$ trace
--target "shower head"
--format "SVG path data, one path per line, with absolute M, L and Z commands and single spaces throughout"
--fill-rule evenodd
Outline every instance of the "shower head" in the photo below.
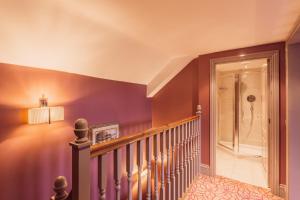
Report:
M 247 95 L 247 101 L 251 103 L 255 101 L 256 99 L 257 98 L 253 95 L 249 95 L 248 97 Z

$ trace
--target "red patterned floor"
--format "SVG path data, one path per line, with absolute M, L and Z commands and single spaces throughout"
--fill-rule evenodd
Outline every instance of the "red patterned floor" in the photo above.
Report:
M 283 200 L 283 199 L 273 195 L 268 189 L 263 188 L 243 183 L 230 179 L 218 176 L 214 177 L 204 176 L 206 175 L 201 175 L 192 185 L 187 193 L 184 198 L 184 200 Z

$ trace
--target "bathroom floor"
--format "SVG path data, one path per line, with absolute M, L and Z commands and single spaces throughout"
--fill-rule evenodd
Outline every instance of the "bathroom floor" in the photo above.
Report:
M 267 174 L 264 168 L 260 157 L 249 157 L 237 156 L 225 149 L 221 147 L 217 147 L 216 152 L 216 175 L 222 176 L 250 184 L 266 188 L 268 187 Z

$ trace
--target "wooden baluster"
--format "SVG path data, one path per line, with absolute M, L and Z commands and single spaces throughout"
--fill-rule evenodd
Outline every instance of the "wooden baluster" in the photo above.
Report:
M 187 172 L 188 168 L 187 167 L 187 140 L 186 136 L 187 132 L 187 124 L 185 124 L 187 123 L 183 124 L 183 136 L 182 134 L 183 138 L 183 158 L 184 176 L 183 175 L 184 182 L 182 188 L 183 186 L 183 193 L 185 192 L 187 184 L 187 177 L 188 179 Z
M 132 196 L 132 178 L 133 162 L 133 144 L 127 144 L 126 147 L 126 168 L 127 174 L 128 186 L 127 190 L 128 196 L 128 200 L 132 200 L 133 199 Z
M 166 198 L 167 200 L 171 200 L 171 174 L 170 176 L 171 171 L 170 166 L 171 168 L 170 157 L 171 141 L 171 129 L 169 129 L 166 133 L 166 145 L 167 157 L 166 180 Z
M 193 127 L 193 121 L 190 121 L 189 125 L 190 135 L 189 133 L 190 143 L 190 180 L 189 184 L 191 184 L 194 178 L 194 151 L 194 137 L 193 132 L 194 134 Z
M 115 198 L 116 200 L 120 200 L 120 191 L 121 187 L 120 183 L 121 177 L 121 162 L 120 149 L 116 149 L 115 151 L 114 149 L 114 173 L 115 189 Z
M 196 174 L 199 175 L 200 173 L 200 168 L 199 164 L 200 166 L 199 159 L 199 150 L 198 152 L 199 148 L 198 150 L 199 144 L 198 128 L 197 120 L 196 118 L 194 122 L 195 124 L 195 128 L 196 140 L 195 138 L 196 144 L 196 150 L 195 148 L 196 156 Z
M 190 122 L 187 122 L 187 131 L 186 135 L 187 139 L 187 169 L 188 167 L 187 174 L 187 188 L 189 187 L 191 178 L 191 145 L 190 130 Z
M 198 155 L 199 159 L 199 167 L 202 163 L 201 162 L 201 118 L 198 119 L 199 123 L 198 121 L 199 126 L 199 130 L 198 135 L 199 139 L 198 137 L 199 145 L 198 149 L 199 153 L 199 157 Z M 201 169 L 202 168 L 199 168 L 199 172 Z
M 196 176 L 200 175 L 198 173 L 197 167 L 198 169 L 198 161 L 197 163 L 198 159 L 197 144 L 197 137 L 196 124 L 196 120 L 194 120 L 194 139 L 195 137 L 194 142 L 195 154 L 194 158 L 195 162 L 194 160 L 195 164 L 195 170 L 194 168 L 195 173 L 195 177 Z
M 197 176 L 198 176 L 200 172 L 199 169 L 200 169 L 199 164 L 200 166 L 199 160 L 201 159 L 199 159 L 198 144 L 198 138 L 199 140 L 197 129 L 197 121 L 195 118 L 194 122 L 195 126 L 195 131 L 194 129 L 195 133 L 195 160 L 196 158 L 195 163 L 196 163 L 195 166 L 195 172 Z
M 194 167 L 193 172 L 193 177 L 196 177 L 198 175 L 197 172 L 197 151 L 196 147 L 197 143 L 196 126 L 195 120 L 194 119 L 192 123 L 193 125 L 192 129 L 193 133 L 193 169 Z
M 106 156 L 105 154 L 98 156 L 98 179 L 99 195 L 99 199 L 101 200 L 105 200 L 106 198 L 106 179 L 107 175 L 106 168 L 106 163 L 105 158 L 106 160 Z
M 198 150 L 197 148 L 198 154 L 198 163 L 199 169 L 198 167 L 198 172 L 201 173 L 201 159 L 200 161 L 201 155 L 201 151 L 200 147 L 201 143 L 200 145 L 201 140 L 200 135 L 200 126 L 198 118 L 197 120 L 197 138 L 198 136 L 197 140 L 198 144 Z
M 193 153 L 192 138 L 193 140 L 192 135 L 192 121 L 189 121 L 189 132 L 188 130 L 189 134 L 188 136 L 189 140 L 189 158 L 190 164 L 189 169 L 190 171 L 189 176 L 189 180 L 188 185 L 189 187 L 191 183 L 193 178 Z
M 171 167 L 172 165 L 171 170 L 171 199 L 174 200 L 175 200 L 176 196 L 176 188 L 175 169 L 176 162 L 175 158 L 176 138 L 176 128 L 174 128 L 170 130 L 171 138 L 171 152 L 172 162 Z
M 195 172 L 195 139 L 194 124 L 192 119 L 191 124 L 191 146 L 192 156 L 192 160 L 191 167 L 192 167 L 191 171 L 192 171 L 191 175 L 192 179 L 191 177 L 191 183 L 192 183 L 196 175 Z
M 88 133 L 88 122 L 84 119 L 78 119 L 75 123 L 74 133 L 77 137 L 74 141 L 69 144 L 72 146 L 72 200 L 90 199 L 90 176 L 87 176 L 87 174 L 90 174 L 90 149 L 91 143 L 88 139 L 87 135 Z
M 147 169 L 147 185 L 146 200 L 151 200 L 151 191 L 152 193 L 151 188 L 151 165 L 152 155 L 152 151 L 151 138 L 149 137 L 147 138 L 146 139 L 146 153 Z
M 191 165 L 192 167 L 191 163 L 192 165 L 191 156 L 192 158 L 191 154 L 192 156 L 191 145 L 191 129 L 190 131 L 191 124 L 189 121 L 187 124 L 187 137 L 188 153 L 188 174 L 187 185 L 187 189 L 190 185 L 192 176 L 191 175 L 192 173 L 191 168 L 192 170 Z
M 160 194 L 160 198 L 161 200 L 165 200 L 165 186 L 164 169 L 164 154 L 165 138 L 165 131 L 163 131 L 160 135 L 160 144 L 161 160 L 161 181 Z
M 188 124 L 188 136 L 189 152 L 189 176 L 188 185 L 189 187 L 191 183 L 193 178 L 193 153 L 192 149 L 193 151 L 192 140 L 193 140 L 192 136 L 191 121 L 189 121 Z
M 193 163 L 194 163 L 193 160 L 193 154 L 194 156 L 193 147 L 193 128 L 192 130 L 193 125 L 192 121 L 190 121 L 189 130 L 190 146 L 190 180 L 189 184 L 191 184 L 193 180 L 194 176 L 193 175 L 193 168 L 194 170 Z
M 196 125 L 196 130 L 197 138 L 196 143 L 197 141 L 197 150 L 196 148 L 197 154 L 197 166 L 198 164 L 197 171 L 198 175 L 199 175 L 201 171 L 200 160 L 200 156 L 201 152 L 199 151 L 200 143 L 199 130 L 199 126 L 197 118 L 195 121 Z
M 65 177 L 64 176 L 60 176 L 55 179 L 55 180 L 53 189 L 55 193 L 55 195 L 51 197 L 51 200 L 66 200 L 68 197 L 68 193 L 66 191 L 67 185 L 67 181 Z
M 142 141 L 138 141 L 137 144 L 137 158 L 138 174 L 138 199 L 141 200 L 142 200 L 142 175 L 143 159 L 143 150 Z
M 153 141 L 154 139 L 153 143 L 154 147 L 153 146 L 154 150 L 153 148 L 154 154 L 154 198 L 155 200 L 159 199 L 158 182 L 158 138 L 157 134 L 153 136 Z
M 197 137 L 198 149 L 197 148 L 198 155 L 198 164 L 197 162 L 198 168 L 198 173 L 202 172 L 201 171 L 201 163 L 202 165 L 201 156 L 201 119 L 202 109 L 201 105 L 199 105 L 197 106 L 197 110 L 196 114 L 199 116 L 196 120 L 197 128 L 197 135 L 198 139 Z
M 185 123 L 184 140 L 184 147 L 185 151 L 184 156 L 184 165 L 185 175 L 184 192 L 185 192 L 188 186 L 189 172 L 189 156 L 188 139 L 188 123 Z
M 185 156 L 184 151 L 184 125 L 181 126 L 181 131 L 180 135 L 181 139 L 180 148 L 181 149 L 180 152 L 180 180 L 181 178 L 180 187 L 180 197 L 182 197 L 184 192 L 185 177 L 184 176 L 184 163 L 185 159 L 184 154 Z
M 176 127 L 176 158 L 176 200 L 180 198 L 181 194 L 180 192 L 181 190 L 181 181 L 180 170 L 180 166 L 181 148 L 180 149 L 181 138 L 180 133 L 181 135 L 181 126 L 177 126 L 179 127 Z

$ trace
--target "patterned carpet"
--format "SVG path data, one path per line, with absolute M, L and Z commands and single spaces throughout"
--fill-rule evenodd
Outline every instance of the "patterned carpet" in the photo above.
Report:
M 273 195 L 268 189 L 263 188 L 243 183 L 230 179 L 218 176 L 214 177 L 204 176 L 206 175 L 202 175 L 197 178 L 188 191 L 183 199 L 186 200 L 283 200 L 283 199 Z

